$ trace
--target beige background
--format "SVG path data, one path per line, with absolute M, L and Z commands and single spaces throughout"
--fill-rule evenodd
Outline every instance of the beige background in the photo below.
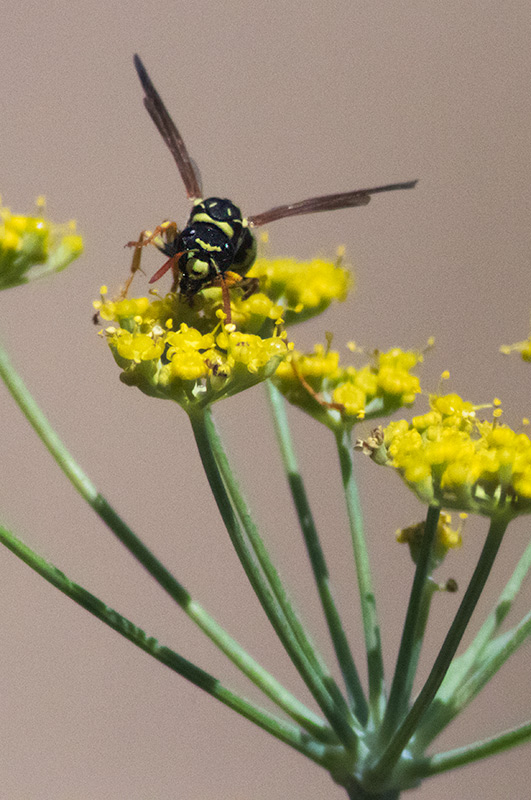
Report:
M 529 367 L 497 354 L 499 344 L 525 338 L 530 311 L 530 7 L 527 0 L 508 2 L 279 2 L 33 2 L 17 1 L 3 7 L 0 28 L 0 187 L 5 203 L 18 211 L 31 210 L 35 195 L 47 194 L 49 215 L 57 220 L 76 217 L 87 242 L 84 259 L 59 278 L 3 295 L 0 330 L 16 364 L 59 432 L 102 491 L 200 601 L 294 691 L 306 696 L 249 590 L 209 495 L 184 413 L 120 385 L 114 364 L 91 324 L 91 303 L 103 281 L 116 288 L 127 274 L 129 256 L 122 244 L 167 216 L 184 221 L 189 209 L 176 168 L 144 111 L 131 53 L 139 51 L 200 165 L 208 193 L 229 195 L 249 214 L 301 197 L 419 177 L 416 192 L 377 197 L 369 207 L 275 223 L 270 230 L 272 252 L 308 256 L 345 244 L 357 270 L 358 296 L 297 331 L 299 343 L 309 346 L 328 329 L 370 347 L 422 347 L 432 333 L 438 342 L 423 371 L 424 387 L 436 391 L 441 370 L 451 369 L 451 388 L 479 403 L 500 395 L 512 425 L 531 413 Z M 1 586 L 0 797 L 9 800 L 160 800 L 173 797 L 189 800 L 338 800 L 346 795 L 321 771 L 156 663 L 83 612 L 5 551 L 0 553 Z M 258 697 L 130 558 L 63 479 L 2 389 L 0 517 L 26 541 L 99 597 L 229 685 Z M 244 486 L 295 598 L 324 651 L 330 652 L 278 462 L 262 392 L 257 390 L 219 406 L 218 417 Z M 359 461 L 389 670 L 394 662 L 412 568 L 407 552 L 393 543 L 393 530 L 420 518 L 422 509 L 393 475 Z M 293 415 L 303 465 L 353 643 L 359 636 L 359 622 L 333 443 L 315 423 Z M 528 650 L 525 646 L 443 739 L 440 747 L 457 746 L 530 718 Z M 516 751 L 426 784 L 416 794 L 420 799 L 528 797 L 528 747 Z M 456 576 L 463 590 L 486 532 L 486 522 L 471 520 L 462 552 L 450 558 L 440 577 Z M 513 525 L 487 589 L 492 602 L 529 537 L 529 521 Z M 423 670 L 427 670 L 460 596 L 439 597 Z M 153 272 L 160 261 L 154 252 L 145 265 Z

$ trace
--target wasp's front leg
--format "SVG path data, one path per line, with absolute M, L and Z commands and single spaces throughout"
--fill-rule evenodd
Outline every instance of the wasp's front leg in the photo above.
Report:
M 171 221 L 165 221 L 155 228 L 153 232 L 148 230 L 142 231 L 137 241 L 130 241 L 124 247 L 134 247 L 134 251 L 130 269 L 130 274 L 125 284 L 121 294 L 121 298 L 125 298 L 136 272 L 141 269 L 141 258 L 142 248 L 147 245 L 152 243 L 160 249 L 166 244 L 171 244 L 180 232 L 176 223 Z M 157 238 L 161 239 L 160 246 L 157 243 Z

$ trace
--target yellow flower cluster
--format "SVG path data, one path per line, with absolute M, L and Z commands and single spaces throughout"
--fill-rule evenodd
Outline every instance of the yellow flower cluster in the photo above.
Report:
M 477 419 L 475 407 L 455 394 L 430 398 L 431 411 L 421 416 L 413 417 L 411 424 L 404 420 L 390 423 L 384 431 L 384 444 L 389 464 L 395 468 L 407 484 L 423 502 L 489 516 L 502 515 L 512 516 L 531 512 L 531 441 L 525 433 L 518 433 L 496 421 L 481 421 Z M 382 456 L 375 453 L 375 461 L 383 463 Z
M 312 354 L 304 355 L 294 352 L 289 360 L 280 365 L 274 377 L 275 384 L 289 402 L 298 406 L 332 429 L 345 424 L 352 424 L 358 420 L 388 415 L 402 406 L 412 404 L 416 394 L 421 391 L 418 378 L 410 372 L 422 358 L 421 353 L 394 348 L 386 353 L 374 352 L 370 362 L 359 368 L 339 365 L 339 352 L 317 345 Z
M 55 225 L 40 216 L 25 216 L 12 214 L 8 208 L 0 206 L 0 289 L 10 288 L 64 269 L 81 254 L 83 247 L 81 237 L 75 233 L 75 225 L 74 221 L 61 225 Z M 38 202 L 38 211 L 42 210 L 44 202 L 41 198 Z
M 258 290 L 248 295 L 237 287 L 230 287 L 231 323 L 225 325 L 222 293 L 220 287 L 208 286 L 189 298 L 177 292 L 150 298 L 107 300 L 105 286 L 101 300 L 93 303 L 98 315 L 108 326 L 105 332 L 115 359 L 122 369 L 121 380 L 153 396 L 174 399 L 191 412 L 197 405 L 205 405 L 238 392 L 271 376 L 291 348 L 281 330 L 287 316 L 298 321 L 321 312 L 335 299 L 344 299 L 351 281 L 348 271 L 341 266 L 340 259 L 335 263 L 319 260 L 300 262 L 290 259 L 271 260 L 260 257 L 249 274 L 249 278 L 255 278 Z
M 314 259 L 310 261 L 301 261 L 291 258 L 270 259 L 258 258 L 249 272 L 249 277 L 259 278 L 261 290 L 273 301 L 283 307 L 283 317 L 286 325 L 304 321 L 323 312 L 333 300 L 344 301 L 353 283 L 351 273 L 341 265 L 341 255 L 335 263 L 321 259 Z
M 461 531 L 461 525 L 456 529 L 452 528 L 451 515 L 442 511 L 439 516 L 434 544 L 432 552 L 432 569 L 439 565 L 444 559 L 449 549 L 456 549 L 460 548 L 462 544 Z M 417 563 L 421 545 L 425 530 L 425 521 L 418 523 L 396 531 L 396 542 L 408 544 L 413 562 Z
M 218 317 L 216 328 L 208 330 L 210 322 L 204 317 L 196 317 L 197 328 L 182 321 L 183 313 L 191 313 L 189 303 L 178 295 L 170 294 L 163 298 L 152 300 L 145 297 L 109 302 L 101 301 L 93 304 L 102 320 L 114 322 L 105 331 L 109 345 L 117 363 L 122 369 L 121 380 L 126 384 L 136 386 L 148 395 L 175 400 L 189 412 L 241 391 L 269 377 L 289 351 L 284 336 L 275 328 L 271 336 L 263 338 L 255 334 L 236 331 L 234 324 L 226 327 Z

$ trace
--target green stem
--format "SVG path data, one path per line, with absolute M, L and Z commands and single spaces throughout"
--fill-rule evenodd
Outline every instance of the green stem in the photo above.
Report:
M 283 398 L 272 382 L 268 381 L 267 386 L 274 424 L 285 471 L 309 558 L 329 632 L 353 710 L 362 725 L 367 722 L 368 710 L 365 696 L 337 607 L 335 603 L 330 585 L 330 576 L 302 477 L 299 470 L 294 448 Z
M 494 639 L 485 650 L 482 662 L 478 663 L 468 678 L 457 691 L 454 698 L 456 714 L 471 702 L 504 664 L 529 637 L 531 633 L 531 611 L 517 625 Z
M 530 620 L 528 615 L 514 628 L 496 639 L 492 639 L 510 611 L 523 582 L 531 567 L 531 542 L 521 557 L 512 575 L 500 595 L 496 604 L 467 650 L 458 658 L 453 661 L 432 705 L 423 720 L 419 731 L 415 738 L 415 749 L 425 750 L 428 745 L 455 716 L 474 698 L 493 675 L 531 632 L 529 628 Z M 495 648 L 496 656 L 490 655 Z M 503 638 L 503 647 L 498 646 Z
M 423 609 L 427 600 L 427 582 L 430 572 L 432 547 L 436 535 L 440 509 L 434 506 L 429 506 L 408 607 L 387 708 L 384 719 L 382 732 L 384 740 L 388 739 L 408 707 L 421 648 L 425 625 L 420 625 Z
M 253 589 L 284 648 L 338 737 L 349 750 L 356 745 L 356 735 L 342 709 L 338 707 L 330 695 L 327 687 L 302 648 L 278 602 L 272 593 L 252 550 L 245 539 L 243 532 L 220 471 L 219 463 L 212 448 L 211 427 L 207 422 L 205 409 L 196 409 L 189 415 L 201 460 L 220 513 L 233 545 Z
M 507 616 L 520 590 L 521 586 L 531 567 L 531 541 L 520 559 L 511 577 L 500 595 L 496 604 L 480 629 L 478 633 L 467 649 L 452 665 L 438 695 L 442 699 L 449 698 L 466 677 L 475 664 L 480 664 L 483 660 L 483 653 L 488 644 L 499 629 Z
M 18 557 L 51 584 L 118 633 L 159 661 L 227 706 L 277 738 L 321 765 L 325 751 L 324 746 L 314 741 L 295 726 L 258 707 L 227 689 L 214 677 L 165 646 L 160 645 L 155 638 L 147 636 L 145 632 L 83 588 L 71 581 L 60 571 L 37 554 L 4 528 L 0 526 L 0 541 Z
M 367 657 L 369 689 L 369 705 L 375 726 L 381 720 L 385 707 L 384 672 L 379 625 L 367 546 L 363 530 L 363 522 L 360 501 L 354 474 L 351 442 L 349 433 L 343 426 L 335 433 L 348 516 L 357 574 Z
M 376 794 L 366 792 L 362 787 L 357 784 L 347 788 L 347 793 L 350 800 L 398 800 L 400 794 L 400 790 L 391 790 Z
M 206 432 L 223 481 L 243 528 L 245 535 L 277 602 L 301 648 L 312 667 L 328 688 L 335 702 L 348 713 L 348 710 L 339 688 L 313 644 L 309 640 L 305 630 L 287 596 L 281 580 L 255 524 L 227 458 L 224 448 L 213 421 L 210 409 L 205 409 L 204 415 Z
M 487 537 L 477 565 L 458 610 L 428 677 L 411 709 L 395 733 L 388 746 L 371 770 L 371 776 L 379 781 L 385 781 L 389 776 L 418 726 L 420 720 L 433 700 L 442 682 L 459 644 L 485 584 L 493 564 L 509 521 L 506 517 L 492 518 Z
M 132 531 L 103 496 L 99 494 L 90 480 L 68 451 L 29 392 L 23 381 L 13 368 L 5 351 L 0 346 L 0 375 L 14 399 L 62 471 L 85 500 L 137 560 L 193 621 L 229 659 L 275 703 L 317 738 L 330 740 L 331 731 L 320 718 L 292 695 L 248 654 L 190 595 L 183 585 L 173 576 Z
M 505 732 L 494 737 L 432 756 L 425 761 L 414 765 L 408 772 L 412 777 L 421 779 L 460 767 L 481 759 L 486 758 L 531 740 L 531 722 L 527 722 L 513 730 Z

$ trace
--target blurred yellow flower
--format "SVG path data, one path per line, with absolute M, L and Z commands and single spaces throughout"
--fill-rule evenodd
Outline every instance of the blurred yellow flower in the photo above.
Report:
M 8 208 L 0 206 L 0 289 L 11 288 L 64 269 L 81 254 L 83 247 L 82 238 L 76 234 L 76 227 L 74 221 L 61 225 L 56 225 L 45 219 L 43 215 L 35 216 L 14 215 Z M 41 197 L 37 202 L 38 212 L 43 210 L 44 202 Z

